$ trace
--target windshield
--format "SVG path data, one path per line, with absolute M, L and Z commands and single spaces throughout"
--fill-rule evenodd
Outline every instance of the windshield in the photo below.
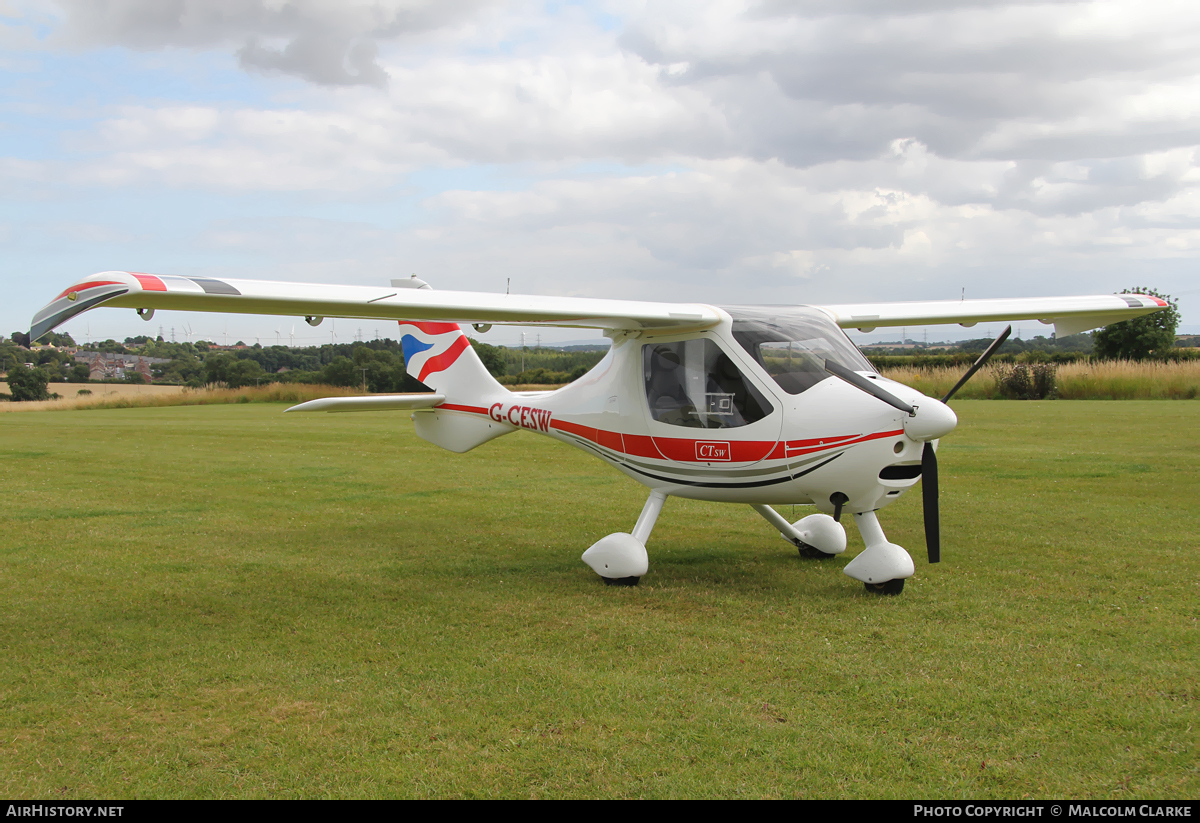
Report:
M 825 360 L 831 360 L 854 371 L 875 371 L 849 338 L 829 317 L 819 310 L 805 307 L 726 307 L 733 319 L 732 331 L 735 339 L 747 351 L 784 391 L 796 396 L 832 375 L 824 369 Z

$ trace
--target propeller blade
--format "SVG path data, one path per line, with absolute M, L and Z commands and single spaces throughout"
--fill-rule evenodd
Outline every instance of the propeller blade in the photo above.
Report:
M 916 415 L 914 407 L 904 402 L 870 380 L 831 360 L 826 360 L 824 366 L 825 370 L 837 377 L 884 402 L 912 416 Z
M 938 478 L 936 455 L 932 441 L 925 443 L 922 453 L 921 465 L 923 512 L 928 558 L 930 564 L 940 562 L 940 531 Z
M 947 404 L 954 395 L 991 357 L 1007 339 L 1011 333 L 1013 327 L 1009 325 L 1004 330 L 983 353 L 966 373 L 941 401 Z

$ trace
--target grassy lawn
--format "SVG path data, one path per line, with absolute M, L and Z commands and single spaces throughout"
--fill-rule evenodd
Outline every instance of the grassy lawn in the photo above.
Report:
M 631 530 L 644 498 L 641 487 L 581 453 L 524 432 L 505 437 L 464 456 L 443 452 L 415 438 L 405 414 L 287 415 L 271 404 L 25 413 L 0 418 L 0 456 L 8 502 L 0 552 L 5 607 L 0 614 L 0 795 L 12 797 L 912 797 L 1195 798 L 1200 792 L 1197 741 L 1200 405 L 1186 402 L 961 402 L 959 428 L 939 452 L 943 505 L 943 563 L 930 568 L 924 559 L 919 490 L 880 514 L 889 538 L 913 551 L 918 571 L 899 598 L 873 597 L 840 571 L 846 561 L 803 561 L 750 508 L 669 500 L 650 543 L 651 570 L 637 589 L 605 588 L 578 556 L 604 533 Z M 862 545 L 851 527 L 851 556 Z

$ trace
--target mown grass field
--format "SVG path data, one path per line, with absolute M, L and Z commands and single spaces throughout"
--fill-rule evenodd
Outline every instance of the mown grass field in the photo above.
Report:
M 7 500 L 0 552 L 5 607 L 0 613 L 0 795 L 12 797 L 904 797 L 1195 798 L 1200 791 L 1197 745 L 1197 662 L 1200 406 L 1191 402 L 955 402 L 961 425 L 940 451 L 945 560 L 932 568 L 924 560 L 919 494 L 909 495 L 880 515 L 889 538 L 911 548 L 918 571 L 899 598 L 874 597 L 840 572 L 845 561 L 802 561 L 750 508 L 669 500 L 650 542 L 651 570 L 636 589 L 605 588 L 578 556 L 604 533 L 630 530 L 643 501 L 642 488 L 579 452 L 521 432 L 459 457 L 416 440 L 404 414 L 287 415 L 271 404 L 26 413 L 0 419 L 0 454 Z M 852 528 L 849 557 L 862 548 Z

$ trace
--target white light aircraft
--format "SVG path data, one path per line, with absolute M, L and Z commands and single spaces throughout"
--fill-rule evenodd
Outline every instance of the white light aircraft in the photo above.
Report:
M 86 310 L 102 306 L 131 308 L 148 321 L 157 309 L 302 316 L 313 326 L 328 318 L 397 320 L 408 373 L 430 389 L 428 393 L 318 399 L 287 411 L 411 410 L 417 436 L 459 454 L 522 428 L 584 449 L 651 490 L 631 533 L 611 533 L 587 549 L 581 558 L 609 584 L 633 585 L 649 570 L 646 544 L 668 496 L 750 505 L 806 558 L 834 557 L 847 549 L 841 514 L 851 513 L 866 546 L 843 570 L 871 591 L 898 595 L 915 566 L 907 550 L 887 540 L 875 513 L 922 481 L 928 560 L 940 561 L 936 444 L 958 424 L 948 400 L 1003 342 L 1007 329 L 941 401 L 878 375 L 845 333 L 844 329 L 1038 319 L 1064 336 L 1157 311 L 1167 304 L 1156 297 L 1132 294 L 1075 297 L 807 306 L 733 306 L 438 291 L 416 278 L 392 281 L 392 288 L 230 280 L 111 271 L 90 276 L 65 289 L 34 317 L 30 337 L 34 340 Z M 493 323 L 603 329 L 613 343 L 607 356 L 585 376 L 553 392 L 511 392 L 491 377 L 469 344 L 460 322 L 486 333 Z M 779 504 L 812 504 L 819 511 L 791 524 L 772 507 Z

